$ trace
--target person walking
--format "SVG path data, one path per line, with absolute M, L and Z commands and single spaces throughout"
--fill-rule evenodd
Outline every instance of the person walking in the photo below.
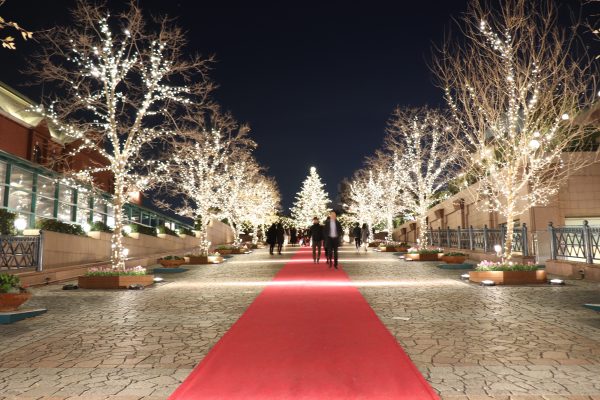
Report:
M 284 242 L 285 237 L 284 236 L 284 229 L 282 223 L 278 223 L 276 227 L 276 236 L 277 250 L 279 255 L 281 255 L 281 253 Z
M 312 245 L 313 263 L 320 263 L 321 249 L 323 238 L 323 226 L 321 226 L 317 217 L 313 217 L 313 225 L 309 228 L 308 232 L 307 241 L 310 241 L 312 238 Z
M 365 252 L 367 252 L 368 245 L 370 234 L 370 232 L 367 224 L 365 223 L 364 223 L 361 230 L 361 240 L 364 247 Z
M 361 229 L 359 223 L 355 223 L 355 225 L 352 231 L 352 236 L 354 237 L 355 245 L 357 253 L 360 251 L 361 243 L 362 243 L 361 238 Z
M 273 251 L 276 243 L 276 232 L 277 228 L 275 223 L 273 223 L 268 229 L 266 233 L 266 240 L 268 245 L 269 243 L 269 251 L 270 255 L 273 255 Z
M 325 237 L 324 237 L 328 250 L 329 256 L 328 258 L 329 268 L 333 266 L 338 270 L 338 249 L 340 245 L 340 242 L 343 236 L 343 230 L 341 225 L 337 218 L 336 212 L 332 210 L 329 215 L 329 218 L 324 227 Z

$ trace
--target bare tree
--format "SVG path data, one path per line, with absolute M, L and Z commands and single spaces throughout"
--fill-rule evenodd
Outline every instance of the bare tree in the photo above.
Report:
M 27 40 L 33 38 L 33 33 L 21 27 L 17 22 L 5 20 L 1 15 L 0 17 L 0 30 L 9 29 L 13 29 L 19 34 L 20 34 L 23 40 Z M 2 47 L 13 50 L 17 49 L 14 40 L 16 39 L 10 35 L 0 39 L 1 44 L 2 42 Z M 5 3 L 5 0 L 0 0 L 0 7 Z
M 106 162 L 76 172 L 76 177 L 92 182 L 95 174 L 109 171 L 114 177 L 114 199 L 115 225 L 112 240 L 112 268 L 124 268 L 122 233 L 124 219 L 123 208 L 129 192 L 146 190 L 157 182 L 159 175 L 148 171 L 157 167 L 156 161 L 152 161 L 162 141 L 178 132 L 178 115 L 185 115 L 193 105 L 195 110 L 205 103 L 213 85 L 206 79 L 207 61 L 198 57 L 185 58 L 182 51 L 186 43 L 183 32 L 166 19 L 156 21 L 154 29 L 148 28 L 136 1 L 131 1 L 124 12 L 112 17 L 104 7 L 80 0 L 73 12 L 73 25 L 54 29 L 44 37 L 49 45 L 42 48 L 34 72 L 42 82 L 55 82 L 58 96 L 37 110 L 48 118 L 55 130 L 76 143 L 68 156 L 83 152 L 92 152 L 102 156 Z
M 512 255 L 514 220 L 532 206 L 547 204 L 570 173 L 594 161 L 595 157 L 584 151 L 593 149 L 593 130 L 581 123 L 577 117 L 593 103 L 596 93 L 594 72 L 587 56 L 578 56 L 577 39 L 574 29 L 567 30 L 557 27 L 556 12 L 552 1 L 506 0 L 494 9 L 487 2 L 473 0 L 459 27 L 465 37 L 465 41 L 448 41 L 440 51 L 434 68 L 439 76 L 444 89 L 447 102 L 465 137 L 463 143 L 466 153 L 471 154 L 465 176 L 479 183 L 470 187 L 480 207 L 490 212 L 497 212 L 506 218 L 506 235 L 503 253 L 505 259 L 510 259 Z
M 172 201 L 156 201 L 159 206 L 200 222 L 200 255 L 207 255 L 209 245 L 207 241 L 206 228 L 211 218 L 224 208 L 219 195 L 224 183 L 228 181 L 226 174 L 229 166 L 235 163 L 240 152 L 250 151 L 256 145 L 248 136 L 249 128 L 244 125 L 240 126 L 230 114 L 224 114 L 215 109 L 204 114 L 202 109 L 191 113 L 182 126 L 179 134 L 171 139 L 168 152 L 164 152 L 163 161 L 166 168 L 161 169 L 165 175 L 160 185 L 161 192 L 171 198 L 182 196 L 182 205 L 174 206 Z
M 441 200 L 440 194 L 450 181 L 455 178 L 459 171 L 457 164 L 461 161 L 462 151 L 459 141 L 457 125 L 451 118 L 441 111 L 426 108 L 418 109 L 403 109 L 397 108 L 388 124 L 388 134 L 385 139 L 385 148 L 392 158 L 392 166 L 397 187 L 401 188 L 400 196 L 402 208 L 416 219 L 419 228 L 417 243 L 421 246 L 426 244 L 427 220 L 427 213 L 430 208 Z

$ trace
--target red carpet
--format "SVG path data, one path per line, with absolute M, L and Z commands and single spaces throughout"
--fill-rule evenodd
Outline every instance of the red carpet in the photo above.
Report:
M 439 399 L 435 393 L 376 315 L 357 289 L 346 285 L 350 282 L 346 273 L 340 270 L 328 270 L 325 264 L 313 265 L 309 249 L 300 249 L 293 259 L 307 261 L 286 264 L 241 317 L 171 396 L 170 400 L 212 399 Z

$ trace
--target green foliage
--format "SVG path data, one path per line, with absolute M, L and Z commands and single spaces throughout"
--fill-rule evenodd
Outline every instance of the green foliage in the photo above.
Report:
M 442 250 L 438 249 L 420 249 L 416 250 L 412 250 L 408 252 L 411 254 L 437 254 L 442 253 Z
M 443 256 L 467 256 L 467 254 L 460 252 L 448 252 L 443 254 L 445 255 Z
M 74 224 L 64 223 L 64 222 L 52 219 L 41 219 L 36 222 L 36 228 L 43 230 L 82 236 L 87 236 L 83 230 L 80 225 Z
M 544 267 L 534 264 L 502 264 L 498 263 L 496 264 L 492 264 L 484 265 L 480 264 L 474 269 L 477 271 L 535 271 Z
M 90 268 L 85 274 L 85 276 L 141 276 L 147 274 L 147 270 L 139 265 L 135 267 L 128 268 L 122 269 L 114 269 L 110 267 Z
M 179 233 L 191 236 L 195 236 L 195 234 L 191 229 L 184 227 L 183 227 L 179 229 Z
M 163 234 L 165 234 L 178 237 L 177 236 L 179 235 L 177 233 L 168 227 L 163 225 L 157 227 L 158 233 Z
M 194 229 L 197 230 L 201 231 L 203 227 L 202 219 L 203 218 L 199 217 L 195 220 L 194 227 Z
M 17 215 L 5 209 L 0 209 L 0 234 L 5 235 L 14 235 L 15 233 L 14 225 L 14 221 Z
M 184 260 L 184 258 L 182 257 L 171 255 L 163 257 L 162 256 L 161 260 Z
M 151 236 L 157 236 L 157 233 L 156 228 L 146 226 L 137 224 L 136 225 L 135 223 L 130 225 L 132 230 L 132 232 L 137 233 L 143 234 Z
M 239 248 L 239 247 L 232 245 L 220 245 L 216 247 L 216 250 L 235 250 Z
M 101 232 L 112 233 L 113 231 L 110 227 L 103 222 L 101 221 L 95 221 L 91 226 L 91 231 L 96 231 Z
M 4 273 L 0 273 L 0 293 L 7 293 L 15 291 L 20 289 L 20 280 L 18 276 Z

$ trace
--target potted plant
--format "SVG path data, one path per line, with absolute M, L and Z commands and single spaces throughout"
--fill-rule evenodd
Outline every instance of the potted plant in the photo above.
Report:
M 216 250 L 221 254 L 227 255 L 228 254 L 240 254 L 241 252 L 239 247 L 234 245 L 220 245 L 216 247 Z
M 182 257 L 170 255 L 158 259 L 158 263 L 162 265 L 163 267 L 168 268 L 176 268 L 184 264 L 185 264 L 185 259 Z
M 446 252 L 448 253 L 443 253 L 442 258 L 443 261 L 449 264 L 463 264 L 467 258 L 468 256 L 467 254 L 460 252 Z
M 485 280 L 493 281 L 496 284 L 537 284 L 546 283 L 546 272 L 542 266 L 530 263 L 497 262 L 493 262 L 484 260 L 477 265 L 474 271 L 469 272 L 469 280 L 473 282 L 480 283 Z
M 14 311 L 31 298 L 31 293 L 26 290 L 20 283 L 19 277 L 14 275 L 4 273 L 0 273 L 0 312 Z
M 409 248 L 405 258 L 414 261 L 436 261 L 440 259 L 440 257 L 443 253 L 443 249 L 433 249 L 413 247 L 414 248 Z
M 111 267 L 96 267 L 88 269 L 84 276 L 78 277 L 78 284 L 80 288 L 87 289 L 122 289 L 127 288 L 131 285 L 139 285 L 148 286 L 154 283 L 154 276 L 147 273 L 146 269 L 140 266 L 134 267 L 126 267 L 123 269 L 115 269 Z
M 407 243 L 405 242 L 401 242 L 396 245 L 396 251 L 399 252 L 407 252 L 409 247 Z

